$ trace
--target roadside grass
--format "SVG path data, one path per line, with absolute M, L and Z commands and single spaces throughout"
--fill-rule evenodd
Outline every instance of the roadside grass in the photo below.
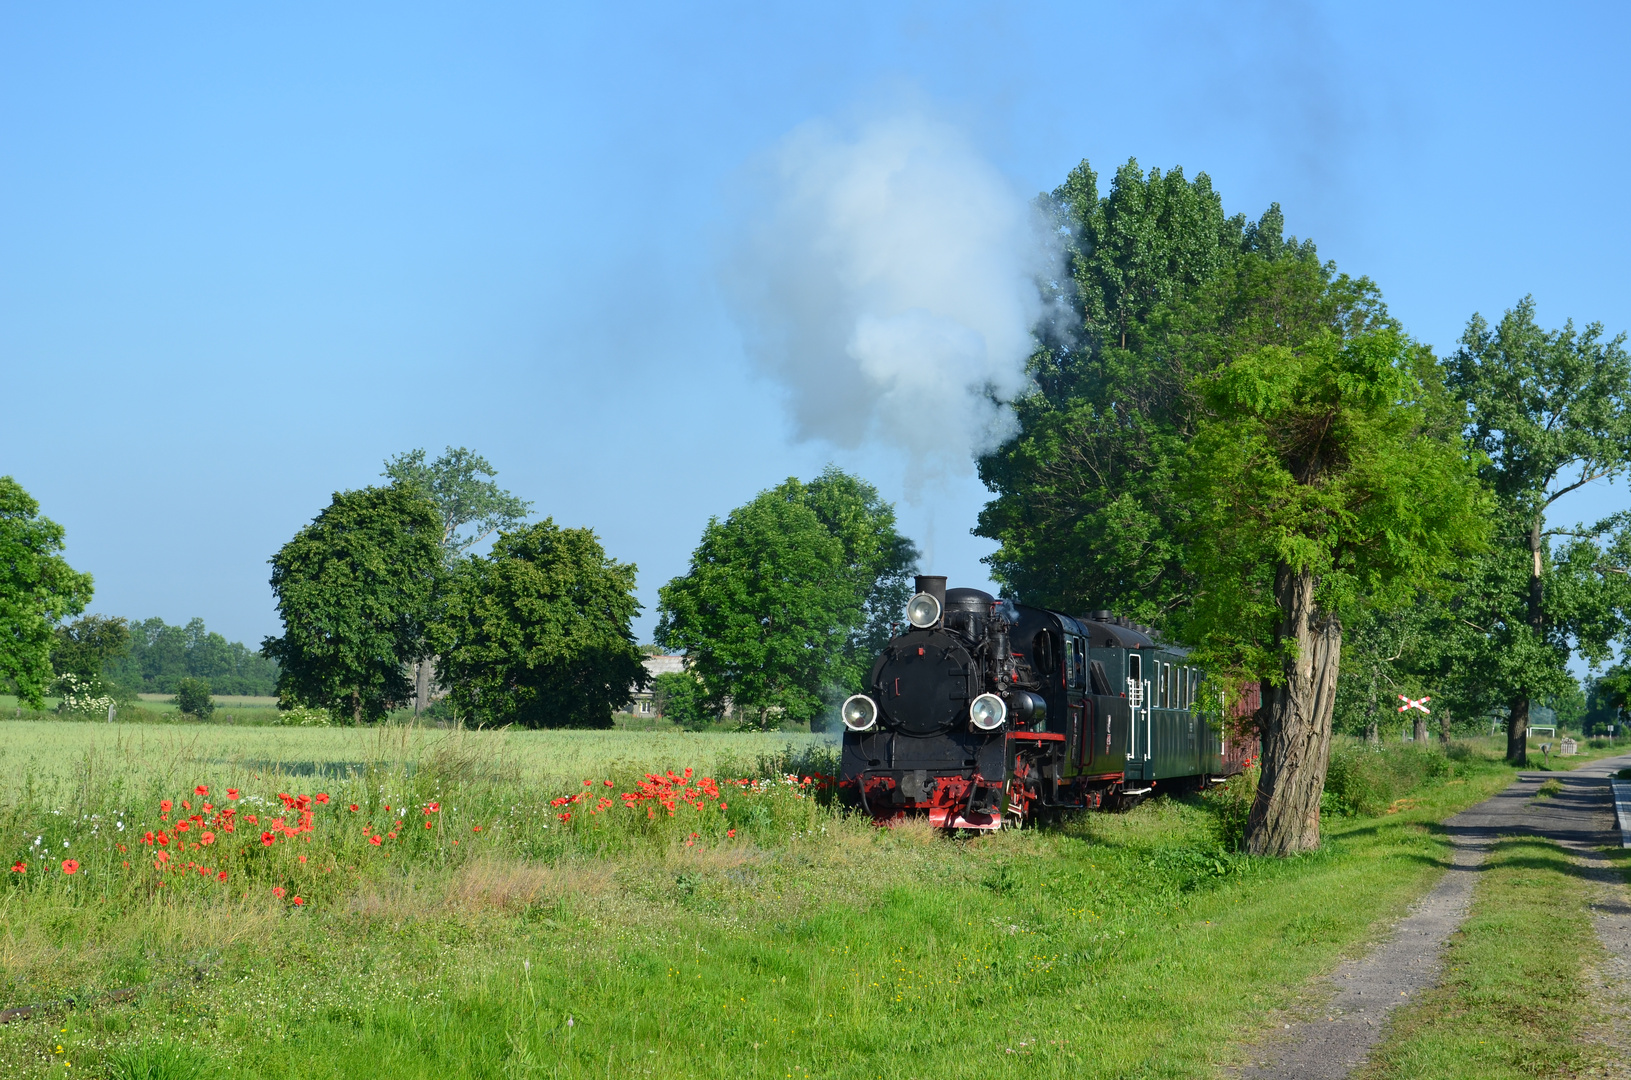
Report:
M 1594 1007 L 1585 990 L 1587 967 L 1601 961 L 1602 950 L 1592 926 L 1589 908 L 1591 889 L 1582 888 L 1581 869 L 1556 843 L 1536 838 L 1510 838 L 1497 842 L 1475 886 L 1471 915 L 1450 941 L 1442 983 L 1396 1014 L 1388 1039 L 1373 1055 L 1365 1080 L 1434 1078 L 1438 1080 L 1493 1080 L 1576 1075 L 1603 1062 L 1601 1049 L 1581 1038 L 1593 1021 Z
M 1503 787 L 1513 771 L 1475 752 L 1441 766 L 1409 761 L 1387 769 L 1419 780 L 1375 815 L 1328 816 L 1321 851 L 1284 862 L 1240 856 L 1230 843 L 1241 791 L 1157 799 L 1123 815 L 1080 815 L 1057 827 L 948 839 L 916 824 L 882 832 L 842 813 L 799 777 L 831 763 L 831 744 L 814 737 L 605 732 L 442 733 L 403 729 L 174 729 L 111 733 L 91 725 L 40 725 L 22 750 L 0 743 L 0 844 L 17 844 L 32 867 L 0 889 L 0 1007 L 76 1000 L 0 1027 L 0 1063 L 17 1075 L 133 1075 L 122 1062 L 163 1058 L 167 1069 L 252 1077 L 578 1077 L 682 1073 L 691 1077 L 1187 1077 L 1208 1075 L 1278 1011 L 1296 1007 L 1309 978 L 1365 945 L 1436 879 L 1449 854 L 1435 823 Z M 154 828 L 157 798 L 179 799 L 198 783 L 273 805 L 272 792 L 327 793 L 308 838 L 232 855 L 229 887 L 122 866 L 109 830 L 130 838 Z M 670 818 L 650 801 L 593 816 L 579 792 L 635 792 L 644 773 L 681 768 L 761 782 Z M 84 865 L 73 877 L 51 871 L 64 838 Z M 376 847 L 367 839 L 396 814 L 416 825 Z

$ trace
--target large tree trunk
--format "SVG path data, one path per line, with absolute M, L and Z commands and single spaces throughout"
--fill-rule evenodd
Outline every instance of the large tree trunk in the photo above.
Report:
M 1543 518 L 1538 514 L 1532 522 L 1530 541 L 1532 559 L 1527 604 L 1527 622 L 1537 642 L 1544 638 L 1544 611 L 1542 532 Z M 1520 767 L 1527 767 L 1527 731 L 1530 707 L 1528 692 L 1521 692 L 1513 697 L 1509 718 L 1506 760 L 1510 764 Z
M 1447 748 L 1451 741 L 1451 719 L 1448 709 L 1441 709 L 1439 713 L 1439 743 Z
M 1427 740 L 1427 730 L 1426 715 L 1417 712 L 1413 718 L 1413 727 L 1412 736 L 1414 744 L 1419 747 L 1425 744 Z
M 1527 767 L 1527 733 L 1530 703 L 1527 694 L 1520 694 L 1512 699 L 1510 706 L 1509 721 L 1507 731 L 1507 746 L 1506 761 L 1519 767 Z
M 354 725 L 360 725 L 362 721 L 362 709 L 360 693 L 358 689 L 354 687 L 351 695 L 352 699 L 353 721 Z
M 416 664 L 415 681 L 415 716 L 420 715 L 427 706 L 430 689 L 432 662 L 427 658 L 421 660 Z
M 1296 643 L 1296 655 L 1286 663 L 1280 687 L 1264 682 L 1262 705 L 1259 714 L 1263 743 L 1261 778 L 1247 822 L 1246 845 L 1252 854 L 1286 856 L 1318 847 L 1319 841 L 1319 812 L 1329 755 L 1332 717 L 1341 645 L 1341 625 L 1334 616 L 1313 609 L 1314 583 L 1312 574 L 1282 566 L 1277 572 L 1275 590 L 1282 617 L 1279 639 Z

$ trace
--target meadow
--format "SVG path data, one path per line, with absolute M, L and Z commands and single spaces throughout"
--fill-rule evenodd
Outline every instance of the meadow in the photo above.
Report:
M 1213 794 L 1155 799 L 1126 814 L 1076 816 L 1055 827 L 951 838 L 915 825 L 879 831 L 832 805 L 833 744 L 822 736 L 653 732 L 468 732 L 417 728 L 301 729 L 9 721 L 0 725 L 0 855 L 11 868 L 0 891 L 0 1009 L 35 1006 L 0 1026 L 0 1063 L 10 1075 L 325 1077 L 591 1077 L 680 1073 L 693 1077 L 1191 1077 L 1242 1058 L 1244 1046 L 1306 1003 L 1312 978 L 1369 941 L 1437 876 L 1447 849 L 1435 823 L 1507 784 L 1513 773 L 1482 749 L 1343 748 L 1351 790 L 1382 788 L 1385 803 L 1331 806 L 1322 850 L 1288 861 L 1250 859 L 1235 850 L 1247 783 Z

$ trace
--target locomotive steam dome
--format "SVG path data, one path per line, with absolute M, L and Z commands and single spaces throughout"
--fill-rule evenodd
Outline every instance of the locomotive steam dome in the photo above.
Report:
M 957 636 L 942 629 L 923 633 L 913 633 L 895 640 L 880 657 L 874 669 L 872 682 L 890 728 L 906 735 L 923 736 L 941 734 L 963 719 L 971 696 L 969 686 L 977 671 L 972 656 Z

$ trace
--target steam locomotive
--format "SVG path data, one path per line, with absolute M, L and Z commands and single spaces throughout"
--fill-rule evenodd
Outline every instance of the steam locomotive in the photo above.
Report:
M 1242 770 L 1249 748 L 1224 736 L 1205 701 L 1214 698 L 1185 650 L 1160 643 L 1148 628 L 1099 610 L 1084 618 L 1011 603 L 974 588 L 947 589 L 945 576 L 920 576 L 907 610 L 908 628 L 890 641 L 871 669 L 869 689 L 844 701 L 839 797 L 885 824 L 925 810 L 933 827 L 992 831 L 1065 809 L 1121 808 L 1163 785 L 1168 788 L 1201 787 Z

